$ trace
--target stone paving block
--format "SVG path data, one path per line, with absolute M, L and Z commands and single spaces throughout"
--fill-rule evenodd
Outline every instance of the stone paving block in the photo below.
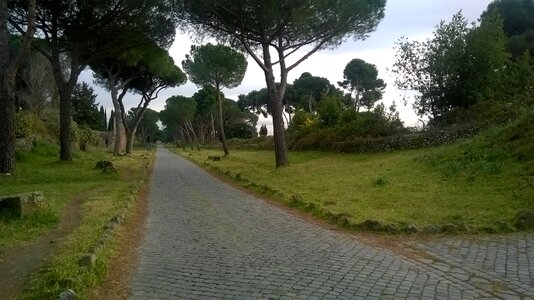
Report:
M 149 214 L 145 236 L 142 243 L 140 264 L 129 287 L 133 299 L 150 299 L 152 294 L 163 299 L 187 298 L 248 299 L 397 299 L 401 298 L 428 299 L 472 299 L 506 297 L 511 299 L 515 297 L 534 298 L 533 278 L 534 262 L 534 235 L 523 235 L 464 240 L 458 237 L 411 242 L 405 244 L 425 255 L 408 257 L 389 250 L 369 245 L 355 238 L 308 223 L 278 208 L 231 187 L 214 178 L 187 161 L 159 147 L 149 195 Z M 507 291 L 497 294 L 494 287 L 497 281 Z

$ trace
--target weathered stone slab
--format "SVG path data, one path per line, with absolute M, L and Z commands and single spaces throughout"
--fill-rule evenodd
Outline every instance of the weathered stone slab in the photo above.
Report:
M 24 217 L 32 214 L 43 209 L 44 205 L 44 197 L 42 192 L 32 192 L 30 193 L 20 194 L 14 195 L 0 196 L 0 214 L 9 214 L 15 217 Z

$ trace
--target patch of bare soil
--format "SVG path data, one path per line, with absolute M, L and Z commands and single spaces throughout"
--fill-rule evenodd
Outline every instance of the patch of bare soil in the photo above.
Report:
M 8 249 L 4 253 L 0 262 L 0 299 L 16 299 L 23 287 L 25 283 L 36 268 L 45 264 L 46 260 L 54 253 L 59 241 L 75 229 L 79 224 L 83 213 L 82 208 L 83 201 L 88 196 L 88 192 L 84 192 L 79 194 L 67 204 L 64 209 L 57 228 L 53 229 L 37 240 L 21 247 L 16 247 Z
M 145 220 L 148 214 L 148 204 L 149 180 L 146 180 L 139 196 L 138 201 L 133 212 L 127 219 L 123 225 L 119 227 L 117 234 L 119 241 L 119 249 L 111 260 L 106 277 L 101 285 L 91 291 L 89 298 L 97 300 L 120 299 L 128 299 L 128 286 L 132 276 L 137 266 L 138 258 L 138 250 L 143 237 Z

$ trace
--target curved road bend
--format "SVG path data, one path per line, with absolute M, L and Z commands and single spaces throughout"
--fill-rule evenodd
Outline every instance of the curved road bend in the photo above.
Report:
M 442 245 L 432 244 L 426 249 L 436 255 L 446 252 L 439 260 L 425 259 L 412 259 L 394 254 L 388 250 L 367 245 L 346 234 L 337 233 L 302 220 L 261 200 L 233 188 L 213 177 L 193 164 L 159 146 L 149 197 L 149 215 L 144 239 L 140 251 L 140 262 L 129 288 L 131 299 L 397 299 L 402 298 L 463 299 L 500 298 L 507 299 L 534 298 L 534 239 L 529 238 L 518 251 L 527 251 L 527 273 L 524 282 L 478 267 L 475 262 L 463 265 L 459 255 L 442 249 L 448 240 Z

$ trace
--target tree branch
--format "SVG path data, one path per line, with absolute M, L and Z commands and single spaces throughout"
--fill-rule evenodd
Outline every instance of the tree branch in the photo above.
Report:
M 320 49 L 324 45 L 325 41 L 323 41 L 316 46 L 310 51 L 302 57 L 296 62 L 287 68 L 287 72 L 291 71 L 293 69 Z
M 36 0 L 29 0 L 28 3 L 27 28 L 23 38 L 22 46 L 20 50 L 15 58 L 10 65 L 8 74 L 12 74 L 12 78 L 9 78 L 10 84 L 14 85 L 16 73 L 23 61 L 23 60 L 27 55 L 29 53 L 33 36 L 36 30 L 35 24 L 36 12 Z

